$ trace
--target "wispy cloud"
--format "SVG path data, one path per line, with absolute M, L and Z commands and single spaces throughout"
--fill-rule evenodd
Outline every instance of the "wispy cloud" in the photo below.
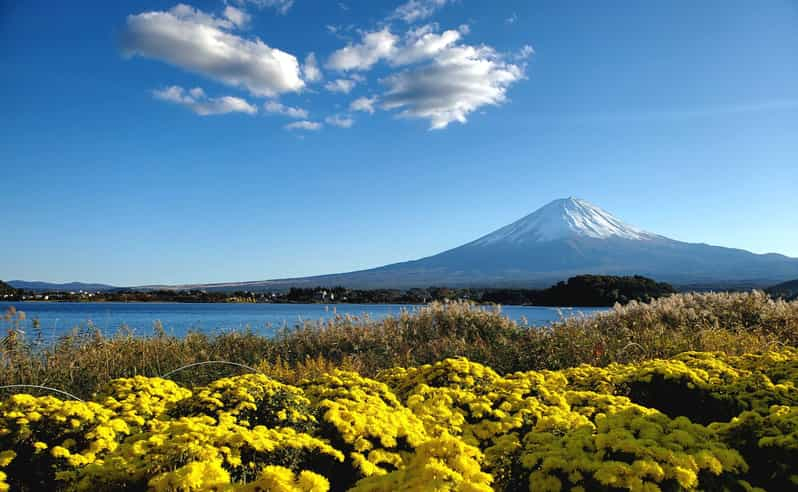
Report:
M 512 56 L 517 60 L 525 60 L 529 58 L 536 53 L 534 49 L 530 44 L 526 44 L 517 52 Z
M 360 70 L 369 70 L 374 64 L 390 55 L 394 50 L 399 38 L 395 35 L 386 27 L 378 31 L 368 32 L 364 34 L 360 43 L 349 43 L 345 47 L 335 51 L 329 58 L 327 63 L 327 67 L 332 69 L 341 71 Z
M 251 20 L 251 16 L 245 11 L 237 8 L 227 4 L 223 12 L 224 17 L 228 19 L 232 24 L 238 28 L 244 28 Z
M 447 30 L 441 33 L 437 32 L 437 24 L 427 24 L 407 31 L 402 38 L 392 33 L 387 26 L 378 31 L 364 32 L 360 43 L 350 43 L 330 55 L 327 64 L 328 68 L 341 71 L 363 71 L 368 70 L 377 63 L 384 60 L 395 66 L 407 65 L 428 59 L 455 43 L 467 32 L 467 26 L 463 26 L 458 30 Z
M 357 84 L 363 80 L 363 77 L 355 76 L 347 79 L 336 79 L 328 82 L 324 85 L 325 89 L 331 92 L 338 93 L 348 94 Z
M 402 45 L 393 51 L 388 58 L 389 62 L 395 66 L 406 65 L 429 59 L 440 53 L 450 46 L 460 40 L 462 33 L 458 30 L 447 30 L 441 33 L 435 32 L 437 28 L 437 24 L 430 24 L 414 29 L 409 30 L 405 35 Z
M 287 116 L 291 118 L 302 119 L 308 118 L 309 114 L 307 110 L 300 108 L 287 106 L 275 101 L 268 101 L 263 105 L 265 112 Z
M 348 128 L 353 127 L 354 121 L 351 117 L 339 115 L 333 115 L 325 118 L 325 122 L 329 125 L 338 127 L 343 128 Z
M 453 0 L 409 0 L 396 8 L 389 18 L 389 20 L 400 19 L 408 23 L 412 23 L 429 18 L 438 10 Z
M 240 6 L 252 6 L 258 8 L 272 8 L 280 14 L 286 15 L 293 5 L 294 0 L 232 0 Z
M 350 103 L 349 107 L 350 111 L 366 112 L 372 115 L 375 111 L 375 104 L 378 98 L 375 96 L 373 97 L 361 97 L 354 100 Z
M 307 120 L 303 120 L 301 121 L 293 122 L 288 124 L 284 126 L 285 129 L 290 130 L 298 130 L 313 131 L 317 131 L 321 129 L 323 125 L 321 123 Z
M 241 98 L 230 96 L 226 96 L 215 98 L 210 98 L 205 94 L 204 90 L 198 87 L 188 90 L 178 86 L 171 86 L 165 88 L 153 91 L 153 96 L 157 99 L 185 106 L 195 113 L 202 116 L 223 114 L 237 112 L 251 114 L 257 113 L 257 108 Z
M 304 79 L 308 82 L 314 82 L 318 81 L 322 79 L 322 74 L 320 69 L 319 69 L 317 60 L 314 52 L 311 52 L 306 56 L 304 64 L 302 68 Z

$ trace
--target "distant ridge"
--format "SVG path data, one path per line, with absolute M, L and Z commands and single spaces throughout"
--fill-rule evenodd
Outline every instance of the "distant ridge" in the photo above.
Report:
M 118 289 L 120 288 L 105 284 L 75 282 L 65 283 L 55 283 L 36 281 L 11 280 L 6 283 L 17 289 L 29 291 L 54 292 L 89 291 L 106 291 Z

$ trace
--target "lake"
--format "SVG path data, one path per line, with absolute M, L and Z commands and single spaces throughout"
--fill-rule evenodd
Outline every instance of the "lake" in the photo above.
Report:
M 251 304 L 203 303 L 122 303 L 112 302 L 90 303 L 46 302 L 0 302 L 0 328 L 10 328 L 9 322 L 2 319 L 1 315 L 11 306 L 27 314 L 20 327 L 28 337 L 33 336 L 33 320 L 39 319 L 43 337 L 50 340 L 68 333 L 75 327 L 86 327 L 90 323 L 106 335 L 113 335 L 121 326 L 128 326 L 136 335 L 149 335 L 153 333 L 153 325 L 156 320 L 160 321 L 168 334 L 183 336 L 191 330 L 213 333 L 248 329 L 269 337 L 282 327 L 292 327 L 307 322 L 315 323 L 327 320 L 339 315 L 347 315 L 375 320 L 398 315 L 404 310 L 413 311 L 420 306 L 388 304 Z M 542 326 L 569 316 L 586 316 L 609 308 L 557 308 L 526 306 L 502 306 L 501 310 L 504 315 L 518 322 L 525 320 L 531 326 Z

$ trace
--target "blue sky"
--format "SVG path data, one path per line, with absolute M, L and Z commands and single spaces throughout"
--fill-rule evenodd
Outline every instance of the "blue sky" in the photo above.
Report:
M 57 281 L 100 281 L 119 285 L 250 280 L 347 271 L 431 255 L 483 235 L 559 197 L 579 196 L 646 230 L 679 239 L 798 256 L 798 4 L 791 1 L 693 1 L 649 2 L 415 0 L 411 2 L 278 0 L 191 2 L 3 2 L 0 6 L 0 168 L 3 178 L 0 278 Z

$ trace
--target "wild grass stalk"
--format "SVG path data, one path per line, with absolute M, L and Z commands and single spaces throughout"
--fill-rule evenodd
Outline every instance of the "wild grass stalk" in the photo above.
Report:
M 0 346 L 0 384 L 43 384 L 88 397 L 109 379 L 138 375 L 157 376 L 184 365 L 209 360 L 225 360 L 255 367 L 286 382 L 295 382 L 308 375 L 323 373 L 333 367 L 346 367 L 370 376 L 387 367 L 419 365 L 458 355 L 486 364 L 502 373 L 533 369 L 559 369 L 585 363 L 601 366 L 614 362 L 630 362 L 655 358 L 666 358 L 688 350 L 717 351 L 735 354 L 762 351 L 779 344 L 798 346 L 798 302 L 774 301 L 761 291 L 746 293 L 679 294 L 645 303 L 634 302 L 591 317 L 568 318 L 546 327 L 521 326 L 501 314 L 500 309 L 482 308 L 466 302 L 433 303 L 418 310 L 382 320 L 340 316 L 325 322 L 307 323 L 295 329 L 283 329 L 272 339 L 247 331 L 213 334 L 193 332 L 179 339 L 160 328 L 150 337 L 135 337 L 128 329 L 109 337 L 90 327 L 75 331 L 51 343 L 38 343 L 19 329 L 25 314 L 11 311 L 4 317 L 7 333 Z M 184 384 L 197 384 L 239 370 L 225 366 L 203 366 L 174 376 Z

